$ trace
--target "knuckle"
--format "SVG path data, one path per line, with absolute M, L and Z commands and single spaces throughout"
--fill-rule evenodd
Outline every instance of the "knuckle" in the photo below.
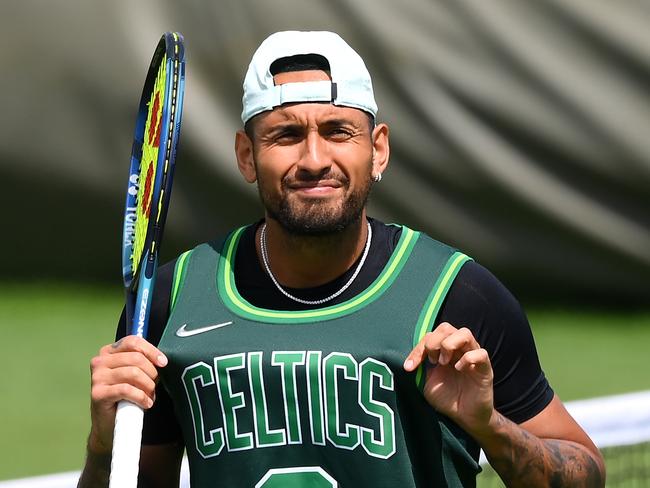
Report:
M 147 385 L 143 387 L 143 391 L 147 397 L 154 397 L 155 395 L 155 384 L 151 383 L 148 383 Z
M 116 385 L 116 393 L 122 398 L 127 398 L 132 393 L 135 388 L 129 384 L 123 383 L 122 384 Z
M 131 366 L 143 372 L 149 376 L 151 376 L 152 372 L 155 368 L 149 359 L 143 354 L 138 352 L 139 353 L 134 353 L 132 357 Z
M 434 339 L 430 339 L 432 340 L 428 340 L 425 344 L 424 351 L 427 352 L 436 351 L 440 350 L 441 347 L 441 343 Z
M 452 332 L 456 330 L 456 328 L 448 322 L 443 322 L 438 325 L 437 330 L 439 330 L 443 332 Z
M 424 340 L 426 344 L 431 344 L 429 343 L 437 342 L 440 335 L 437 329 L 435 331 L 429 332 L 424 336 Z
M 106 390 L 103 386 L 104 385 L 95 385 L 91 387 L 91 400 L 95 402 L 102 400 L 104 398 Z
M 99 371 L 94 371 L 91 375 L 91 385 L 96 386 L 104 383 L 103 379 L 104 375 Z
M 469 328 L 465 327 L 461 327 L 458 331 L 461 335 L 467 338 L 469 338 L 473 337 L 473 335 Z
M 139 378 L 141 369 L 136 366 L 128 366 L 124 368 L 124 380 L 130 383 L 134 382 Z
M 102 366 L 103 360 L 104 359 L 100 356 L 96 356 L 92 358 L 90 362 L 90 366 L 91 370 L 95 370 Z
M 489 355 L 485 349 L 477 349 L 469 352 L 467 356 L 468 356 L 467 360 L 473 364 L 489 364 Z
M 135 335 L 128 335 L 119 340 L 118 342 L 123 349 L 129 351 L 138 351 L 138 352 L 142 351 L 142 345 L 143 339 Z
M 453 349 L 454 347 L 455 342 L 451 335 L 442 340 L 440 344 L 441 348 L 446 349 Z
M 118 342 L 126 348 L 128 349 L 132 349 L 137 343 L 137 336 L 132 335 L 128 335 L 119 340 Z

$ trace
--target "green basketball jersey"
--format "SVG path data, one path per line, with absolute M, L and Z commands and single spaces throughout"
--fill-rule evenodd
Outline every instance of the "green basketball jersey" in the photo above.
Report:
M 251 305 L 238 294 L 233 273 L 236 250 L 243 228 L 236 230 L 224 242 L 201 245 L 178 258 L 172 294 L 172 311 L 159 346 L 170 360 L 162 372 L 164 385 L 169 392 L 184 435 L 193 487 L 385 487 L 447 487 L 474 486 L 479 467 L 469 452 L 468 437 L 427 403 L 421 392 L 424 372 L 406 373 L 401 365 L 412 348 L 434 325 L 438 310 L 457 272 L 469 257 L 404 226 L 399 242 L 380 276 L 363 292 L 349 301 L 323 308 L 301 311 L 266 310 Z

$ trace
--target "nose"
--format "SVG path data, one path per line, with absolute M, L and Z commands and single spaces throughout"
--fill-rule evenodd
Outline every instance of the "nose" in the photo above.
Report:
M 316 130 L 308 134 L 304 141 L 301 155 L 297 165 L 299 171 L 307 172 L 316 175 L 328 172 L 332 165 L 331 156 L 327 146 L 327 142 Z

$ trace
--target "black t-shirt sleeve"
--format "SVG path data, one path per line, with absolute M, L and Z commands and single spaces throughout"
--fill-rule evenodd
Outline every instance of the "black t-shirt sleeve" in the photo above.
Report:
M 496 409 L 511 420 L 520 423 L 532 418 L 546 407 L 553 397 L 553 392 L 541 368 L 532 333 L 526 316 L 517 300 L 498 279 L 482 266 L 474 262 L 467 262 L 460 271 L 450 289 L 439 315 L 438 323 L 448 322 L 456 327 L 467 327 L 472 331 L 479 344 L 488 351 L 494 373 L 494 400 Z
M 176 419 L 171 398 L 164 387 L 159 383 L 156 389 L 156 398 L 153 407 L 145 412 L 142 437 L 142 444 L 147 445 L 182 442 L 181 430 Z M 147 340 L 157 346 L 160 340 L 169 316 L 169 307 L 176 259 L 159 267 L 157 274 L 151 306 L 150 318 L 148 326 Z M 127 331 L 125 315 L 125 311 L 123 308 L 116 332 L 116 338 L 119 339 L 127 335 Z

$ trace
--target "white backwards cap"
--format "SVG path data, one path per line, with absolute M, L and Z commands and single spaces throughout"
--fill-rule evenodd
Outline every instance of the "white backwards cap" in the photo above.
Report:
M 262 112 L 271 110 L 285 103 L 298 102 L 330 102 L 336 105 L 361 109 L 376 117 L 377 111 L 370 75 L 361 57 L 337 34 L 324 31 L 285 31 L 273 34 L 263 41 L 253 56 L 243 83 L 243 108 L 241 119 L 244 124 L 252 117 Z M 276 86 L 269 68 L 276 59 L 307 54 L 315 54 L 323 56 L 329 62 L 331 81 L 315 81 L 288 83 Z

